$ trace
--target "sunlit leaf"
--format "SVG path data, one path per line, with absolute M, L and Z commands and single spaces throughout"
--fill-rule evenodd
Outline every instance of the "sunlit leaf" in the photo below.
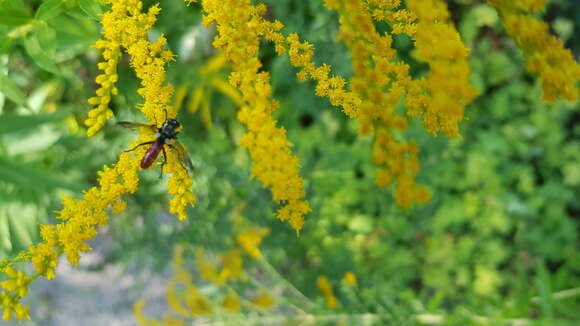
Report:
M 27 52 L 37 65 L 41 68 L 52 73 L 56 74 L 60 73 L 59 72 L 58 68 L 54 62 L 49 56 L 42 48 L 37 37 L 33 36 L 24 38 L 24 42 L 25 48 Z
M 24 94 L 16 84 L 12 80 L 9 76 L 4 75 L 0 73 L 0 92 L 4 94 L 8 98 L 17 104 L 24 106 L 26 106 L 26 98 Z M 2 131 L 0 129 L 0 134 Z
M 0 25 L 15 27 L 29 23 L 31 21 L 31 17 L 27 13 L 23 11 L 11 9 L 0 9 Z
M 64 119 L 66 115 L 65 112 L 56 112 L 58 113 L 50 114 L 26 115 L 3 115 L 0 120 L 0 137 L 4 135 L 16 132 L 20 132 L 30 130 L 35 130 L 41 125 L 47 123 L 60 121 Z
M 102 13 L 102 9 L 98 2 L 94 0 L 77 0 L 77 2 L 80 8 L 88 15 L 92 18 L 96 20 L 100 19 L 100 17 L 99 17 Z
M 79 186 L 66 182 L 53 173 L 45 172 L 38 169 L 24 162 L 18 162 L 4 158 L 0 158 L 0 181 L 15 185 L 17 187 L 37 192 L 46 191 L 53 191 L 58 188 L 79 191 Z
M 56 46 L 56 32 L 53 28 L 46 24 L 43 24 L 36 29 L 36 36 L 38 40 L 40 46 L 46 54 L 48 58 L 53 59 L 55 54 Z
M 65 9 L 62 5 L 63 5 L 63 0 L 47 0 L 42 3 L 35 14 L 35 18 L 38 20 L 48 20 L 57 16 Z

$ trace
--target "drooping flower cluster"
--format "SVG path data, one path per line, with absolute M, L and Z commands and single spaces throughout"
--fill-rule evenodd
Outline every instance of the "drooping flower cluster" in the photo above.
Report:
M 230 82 L 241 91 L 245 104 L 238 113 L 238 119 L 246 125 L 248 131 L 239 142 L 247 148 L 253 161 L 252 175 L 272 191 L 273 201 L 285 203 L 276 214 L 281 221 L 288 221 L 295 230 L 299 231 L 304 223 L 303 216 L 311 210 L 308 202 L 302 199 L 305 195 L 303 181 L 299 174 L 299 160 L 290 150 L 292 144 L 287 138 L 285 129 L 278 127 L 271 113 L 278 108 L 278 103 L 271 98 L 272 89 L 268 72 L 259 71 L 262 65 L 258 57 L 261 37 L 271 38 L 283 26 L 278 22 L 269 23 L 261 18 L 267 8 L 263 5 L 259 6 L 250 6 L 249 1 L 219 0 L 207 0 L 202 3 L 206 15 L 203 19 L 205 25 L 216 24 L 218 34 L 214 40 L 213 45 L 222 51 L 231 64 L 233 71 L 230 76 Z
M 102 79 L 107 81 L 97 92 L 97 96 L 89 99 L 90 103 L 99 103 L 97 108 L 90 111 L 86 124 L 90 127 L 87 134 L 92 135 L 101 128 L 106 118 L 110 118 L 114 116 L 109 109 L 104 107 L 110 100 L 110 93 L 115 91 L 114 82 L 118 79 L 115 73 L 117 61 L 123 49 L 130 57 L 130 65 L 141 82 L 141 88 L 136 92 L 144 98 L 144 103 L 138 107 L 148 120 L 159 129 L 165 120 L 176 115 L 175 109 L 168 104 L 173 94 L 173 86 L 164 84 L 166 78 L 165 67 L 173 58 L 173 53 L 165 48 L 167 41 L 163 34 L 154 42 L 149 41 L 148 32 L 153 26 L 161 9 L 158 4 L 151 6 L 146 12 L 142 12 L 143 4 L 140 0 L 128 0 L 116 1 L 108 0 L 104 3 L 111 5 L 111 10 L 102 15 L 103 39 L 97 42 L 96 47 L 104 49 L 103 54 L 105 61 L 98 65 L 105 72 L 97 77 L 97 82 Z M 180 153 L 176 153 L 173 146 L 169 146 L 167 161 L 166 172 L 173 172 L 169 182 L 169 192 L 173 197 L 170 203 L 170 212 L 178 215 L 180 220 L 184 220 L 187 216 L 185 210 L 188 205 L 193 205 L 196 199 L 191 190 L 192 180 L 180 163 Z M 152 141 L 155 137 L 140 127 L 140 137 L 143 142 Z M 144 149 L 140 148 L 135 154 L 141 157 Z M 109 87 L 103 96 L 99 95 L 103 92 L 105 86 Z M 135 147 L 134 143 L 131 148 Z
M 435 134 L 439 131 L 443 131 L 449 137 L 459 136 L 459 124 L 463 119 L 465 106 L 475 98 L 476 92 L 469 80 L 470 72 L 468 61 L 469 50 L 462 42 L 459 34 L 450 19 L 450 15 L 444 0 L 409 0 L 407 3 L 409 8 L 417 17 L 418 21 L 416 34 L 412 35 L 415 41 L 418 59 L 429 64 L 430 70 L 428 76 L 411 84 L 407 98 L 408 109 L 411 116 L 423 114 L 423 124 L 428 132 Z
M 143 326 L 170 325 L 185 325 L 185 320 L 202 316 L 208 317 L 214 315 L 216 309 L 223 309 L 231 313 L 238 313 L 242 308 L 242 301 L 231 285 L 232 282 L 248 278 L 243 269 L 243 253 L 255 259 L 261 259 L 258 248 L 263 237 L 269 233 L 269 229 L 255 229 L 251 228 L 241 232 L 237 237 L 237 245 L 221 254 L 218 264 L 214 262 L 206 256 L 206 251 L 201 247 L 195 247 L 195 259 L 200 280 L 206 281 L 228 293 L 217 299 L 222 303 L 216 306 L 212 304 L 213 299 L 201 291 L 195 284 L 194 275 L 184 267 L 184 256 L 186 248 L 183 244 L 176 246 L 173 261 L 174 276 L 169 280 L 167 287 L 167 301 L 173 312 L 166 312 L 161 321 L 145 317 L 142 311 L 145 304 L 143 300 L 136 302 L 134 308 L 134 314 L 138 323 Z M 271 307 L 275 301 L 269 291 L 261 290 L 250 295 L 249 301 L 253 304 L 253 308 L 265 309 Z
M 442 130 L 449 136 L 457 136 L 458 124 L 463 118 L 464 105 L 473 99 L 475 93 L 468 80 L 469 71 L 466 59 L 468 52 L 461 42 L 457 32 L 448 21 L 448 13 L 444 3 L 438 0 L 411 4 L 409 9 L 400 9 L 401 1 L 365 1 L 325 0 L 326 7 L 337 10 L 341 16 L 341 29 L 340 38 L 350 48 L 355 74 L 351 83 L 351 91 L 346 91 L 346 81 L 339 76 L 330 76 L 331 67 L 325 64 L 318 66 L 313 63 L 314 52 L 312 44 L 300 40 L 296 33 L 286 37 L 279 32 L 283 25 L 279 21 L 270 22 L 263 19 L 264 6 L 251 6 L 251 1 L 238 2 L 230 10 L 228 1 L 224 2 L 205 0 L 202 4 L 206 23 L 216 22 L 218 34 L 214 42 L 215 46 L 225 51 L 227 57 L 236 67 L 245 64 L 239 61 L 240 53 L 247 53 L 246 64 L 256 71 L 262 66 L 255 56 L 259 49 L 259 37 L 272 41 L 278 54 L 288 53 L 292 65 L 300 69 L 297 75 L 300 80 L 313 79 L 316 83 L 316 95 L 328 97 L 333 105 L 341 106 L 348 117 L 359 119 L 361 133 L 375 133 L 374 161 L 381 166 L 377 174 L 377 183 L 384 187 L 396 182 L 395 198 L 399 206 L 408 207 L 415 203 L 424 203 L 431 198 L 427 188 L 416 184 L 415 179 L 419 169 L 417 157 L 418 149 L 414 143 L 401 139 L 400 132 L 407 128 L 407 118 L 395 112 L 395 106 L 404 94 L 410 116 L 424 114 L 424 123 L 427 130 L 433 133 Z M 375 28 L 373 19 L 384 21 L 390 24 L 394 33 L 407 33 L 416 40 L 420 59 L 430 64 L 431 72 L 427 79 L 411 80 L 408 65 L 399 61 L 395 50 L 391 48 L 392 38 L 389 34 L 380 35 Z M 271 91 L 267 73 L 246 74 L 246 78 L 242 83 L 241 74 L 234 72 L 230 80 L 241 89 L 251 82 L 269 95 Z M 275 187 L 276 164 L 267 160 L 268 164 L 254 163 L 253 175 L 268 186 Z M 271 127 L 253 133 L 250 131 L 242 141 L 247 148 L 265 147 L 265 143 L 261 145 L 258 132 L 271 137 L 281 137 L 286 135 L 273 133 Z M 244 122 L 258 121 L 264 124 L 253 104 L 251 117 L 249 108 L 242 108 L 238 117 Z M 426 40 L 437 37 L 448 38 L 443 48 L 439 50 Z M 255 162 L 262 162 L 263 151 L 249 150 Z M 276 108 L 277 104 L 273 102 L 256 106 Z M 245 96 L 245 101 L 256 101 L 256 95 Z M 240 40 L 247 40 L 252 46 L 241 46 Z M 272 158 L 282 160 L 283 156 L 272 154 Z M 450 83 L 440 82 L 452 76 Z M 432 27 L 436 33 L 429 34 Z
M 152 27 L 156 20 L 156 16 L 159 11 L 159 6 L 152 6 L 147 13 L 142 13 L 142 3 L 138 0 L 125 0 L 121 1 L 105 1 L 106 4 L 112 5 L 111 10 L 103 14 L 101 20 L 103 27 L 103 39 L 97 41 L 95 47 L 102 50 L 102 54 L 104 61 L 98 64 L 98 67 L 103 73 L 96 77 L 96 83 L 100 85 L 96 93 L 96 96 L 89 99 L 89 104 L 97 106 L 89 112 L 89 118 L 84 122 L 89 128 L 87 133 L 90 137 L 100 130 L 103 126 L 105 121 L 113 117 L 113 112 L 109 109 L 108 105 L 111 99 L 111 95 L 115 95 L 119 92 L 114 85 L 118 78 L 116 72 L 118 62 L 121 56 L 121 47 L 127 48 L 134 44 L 142 43 L 142 40 L 147 40 L 147 33 Z
M 413 204 L 426 202 L 430 196 L 426 187 L 416 184 L 415 179 L 419 169 L 419 163 L 417 158 L 418 148 L 413 142 L 403 140 L 401 134 L 407 127 L 408 123 L 406 116 L 396 112 L 396 107 L 402 97 L 413 86 L 408 65 L 398 60 L 396 51 L 392 47 L 393 39 L 390 34 L 378 34 L 373 19 L 384 20 L 394 25 L 393 32 L 406 32 L 412 35 L 416 31 L 415 15 L 405 9 L 396 9 L 401 4 L 397 1 L 372 1 L 364 2 L 343 0 L 325 1 L 328 7 L 339 12 L 341 25 L 339 39 L 345 43 L 350 51 L 354 73 L 351 83 L 351 88 L 362 101 L 358 118 L 360 125 L 359 129 L 362 134 L 374 134 L 373 161 L 381 167 L 377 172 L 376 179 L 377 185 L 385 187 L 396 183 L 395 198 L 399 206 L 408 207 Z M 409 103 L 411 94 L 406 95 Z
M 570 51 L 564 48 L 563 42 L 550 34 L 548 25 L 532 16 L 534 12 L 541 10 L 548 0 L 522 0 L 518 1 L 500 0 L 488 0 L 488 3 L 497 9 L 508 34 L 512 36 L 523 53 L 527 64 L 527 68 L 530 72 L 539 76 L 543 92 L 543 101 L 553 102 L 559 99 L 564 99 L 570 101 L 577 101 L 580 91 L 576 85 L 580 78 L 580 64 L 576 62 Z

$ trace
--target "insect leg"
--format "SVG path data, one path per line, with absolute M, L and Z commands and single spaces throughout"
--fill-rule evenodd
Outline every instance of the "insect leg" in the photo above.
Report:
M 131 152 L 144 145 L 147 145 L 152 144 L 156 141 L 149 141 L 151 142 L 146 142 L 139 144 L 133 148 L 129 150 L 125 150 L 124 152 Z
M 167 161 L 167 155 L 164 147 L 162 147 L 162 151 L 163 153 L 164 159 L 161 165 L 160 175 L 159 178 L 162 179 L 163 173 L 163 169 Z

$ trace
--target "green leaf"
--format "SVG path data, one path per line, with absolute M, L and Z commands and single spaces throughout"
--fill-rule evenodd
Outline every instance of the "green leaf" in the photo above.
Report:
M 39 43 L 42 48 L 49 58 L 53 59 L 55 54 L 56 46 L 56 31 L 51 27 L 46 24 L 43 24 L 36 29 L 36 35 Z
M 23 11 L 11 9 L 0 9 L 0 25 L 10 26 L 11 27 L 15 27 L 23 25 L 28 23 L 31 21 L 31 17 L 27 13 Z
M 57 16 L 64 10 L 63 4 L 63 0 L 48 0 L 43 2 L 38 9 L 34 17 L 38 20 L 48 20 Z
M 544 260 L 539 260 L 536 264 L 537 275 L 536 278 L 536 285 L 539 291 L 540 305 L 543 317 L 552 318 L 554 317 L 553 310 L 552 289 L 550 277 L 549 273 L 545 266 Z
M 15 236 L 13 237 L 17 246 L 26 248 L 33 243 L 33 236 L 35 228 L 36 218 L 36 213 L 33 205 L 29 204 L 24 204 L 16 202 L 6 204 L 7 208 L 7 216 L 10 223 L 10 229 Z
M 4 94 L 8 98 L 17 104 L 24 106 L 27 106 L 26 98 L 24 94 L 12 80 L 6 75 L 0 74 L 0 92 Z M 3 120 L 2 118 L 2 122 L 4 122 Z
M 59 74 L 58 68 L 52 59 L 48 55 L 41 47 L 38 39 L 35 35 L 30 37 L 24 38 L 24 45 L 27 52 L 36 64 L 41 68 L 47 71 L 55 74 Z
M 3 158 L 0 158 L 0 181 L 8 183 L 32 192 L 38 192 L 53 191 L 58 188 L 67 189 L 75 191 L 81 191 L 79 186 L 64 181 L 60 178 L 52 174 L 46 173 L 26 163 L 7 160 Z
M 0 55 L 3 54 L 7 53 L 10 51 L 12 43 L 12 39 L 7 37 L 1 37 L 0 40 Z
M 63 120 L 66 115 L 66 112 L 58 112 L 53 114 L 25 115 L 3 115 L 0 120 L 0 137 L 11 133 L 20 132 L 37 129 L 40 125 L 47 123 L 53 122 L 57 122 Z
M 0 215 L 0 250 L 5 251 L 10 251 L 12 248 L 11 237 L 9 227 L 8 218 L 5 213 L 6 212 L 1 212 Z
M 97 1 L 93 0 L 78 0 L 77 2 L 79 6 L 87 15 L 96 20 L 99 20 L 102 13 L 103 12 L 101 7 Z

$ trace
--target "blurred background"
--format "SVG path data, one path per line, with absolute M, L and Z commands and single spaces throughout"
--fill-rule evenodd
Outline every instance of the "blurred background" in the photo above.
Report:
M 275 118 L 285 127 L 302 164 L 301 174 L 306 181 L 307 198 L 313 207 L 299 236 L 287 224 L 277 221 L 270 193 L 250 178 L 250 158 L 238 143 L 245 128 L 235 119 L 240 98 L 220 86 L 230 72 L 211 45 L 214 31 L 201 26 L 200 6 L 162 0 L 159 18 L 151 37 L 164 33 L 177 57 L 168 67 L 168 81 L 176 88 L 175 105 L 180 108 L 178 118 L 185 127 L 178 139 L 187 147 L 194 164 L 194 193 L 199 199 L 185 223 L 168 214 L 167 186 L 155 170 L 142 171 L 139 192 L 127 199 L 129 208 L 104 227 L 76 271 L 63 260 L 53 281 L 40 280 L 33 285 L 25 302 L 31 306 L 32 319 L 20 325 L 137 325 L 132 310 L 137 299 L 148 300 L 144 314 L 157 319 L 170 308 L 165 299 L 167 282 L 174 274 L 172 259 L 176 245 L 202 246 L 209 255 L 218 255 L 236 245 L 241 215 L 245 225 L 270 229 L 260 246 L 262 260 L 247 259 L 244 269 L 257 282 L 245 292 L 268 287 L 277 306 L 255 312 L 242 309 L 238 316 L 291 316 L 290 305 L 314 315 L 374 316 L 370 324 L 414 325 L 416 315 L 439 316 L 432 324 L 463 325 L 476 324 L 474 316 L 486 316 L 479 324 L 499 325 L 491 320 L 522 319 L 530 325 L 578 325 L 580 321 L 580 111 L 577 103 L 542 104 L 538 80 L 525 70 L 522 54 L 504 30 L 496 11 L 479 0 L 447 1 L 454 20 L 471 54 L 472 81 L 481 95 L 467 107 L 460 138 L 432 137 L 421 128 L 419 119 L 412 120 L 406 136 L 416 140 L 420 148 L 421 169 L 418 181 L 431 187 L 431 202 L 405 210 L 396 206 L 391 192 L 374 184 L 376 166 L 371 162 L 372 138 L 357 134 L 357 125 L 324 99 L 315 96 L 313 82 L 297 82 L 287 56 L 276 57 L 272 44 L 264 43 L 260 57 L 271 75 L 275 97 L 281 102 Z M 0 3 L 0 258 L 11 257 L 39 240 L 38 223 L 56 223 L 53 211 L 60 209 L 60 195 L 80 196 L 81 191 L 95 185 L 97 171 L 116 159 L 135 135 L 110 121 L 98 135 L 87 139 L 83 122 L 90 108 L 86 101 L 94 93 L 99 53 L 90 46 L 99 38 L 98 14 L 104 9 L 92 0 L 69 0 L 38 15 L 40 1 L 8 0 Z M 285 24 L 284 33 L 295 32 L 316 46 L 316 61 L 329 63 L 341 76 L 352 76 L 347 48 L 335 40 L 339 27 L 336 13 L 325 9 L 321 0 L 268 0 L 271 15 Z M 580 4 L 574 0 L 552 0 L 540 16 L 578 59 L 580 55 Z M 145 121 L 135 106 L 143 100 L 135 93 L 139 82 L 126 64 L 119 64 L 119 94 L 111 103 L 117 121 Z M 416 77 L 425 73 L 429 67 L 415 60 L 410 38 L 395 35 L 395 46 Z M 222 288 L 199 279 L 192 249 L 188 250 L 183 265 L 194 275 L 193 281 L 210 298 Z M 316 285 L 320 274 L 328 277 L 338 304 L 331 309 L 327 297 Z M 362 320 L 340 318 L 309 323 L 362 325 Z M 347 271 L 356 274 L 357 287 L 348 289 L 343 279 Z M 230 320 L 234 317 L 215 314 L 201 320 Z M 292 304 L 282 301 L 287 292 L 293 292 Z M 249 319 L 237 319 L 232 325 L 250 324 Z M 185 324 L 196 324 L 196 317 Z

